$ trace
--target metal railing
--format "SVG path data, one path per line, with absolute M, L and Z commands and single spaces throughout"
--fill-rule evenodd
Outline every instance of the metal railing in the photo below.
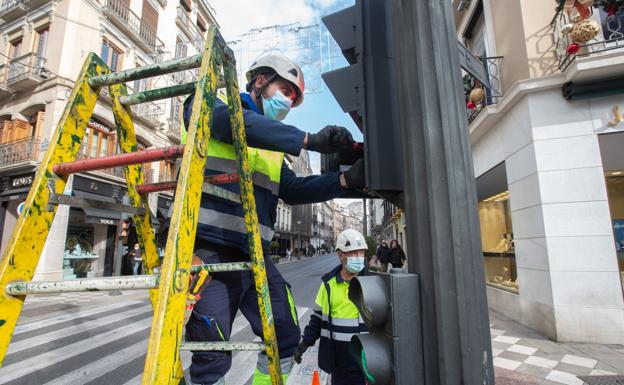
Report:
M 24 77 L 30 75 L 41 76 L 44 71 L 44 66 L 46 59 L 45 57 L 39 56 L 35 53 L 29 53 L 18 58 L 11 60 L 8 67 L 7 83 L 11 83 Z
M 137 116 L 141 117 L 150 121 L 156 125 L 160 125 L 160 118 L 165 114 L 166 102 L 149 102 L 136 105 L 132 105 L 131 108 Z
M 568 53 L 568 47 L 574 42 L 568 33 L 562 33 L 563 28 L 571 23 L 570 17 L 564 12 L 555 24 L 554 31 L 556 46 L 555 51 L 559 62 L 558 67 L 561 71 L 565 71 L 577 58 L 588 57 L 600 53 L 624 48 L 624 8 L 620 8 L 615 14 L 609 15 L 597 8 L 590 17 L 600 23 L 600 31 L 596 37 L 588 43 L 580 44 L 580 49 L 575 53 Z
M 143 40 L 143 42 L 153 50 L 157 50 L 159 48 L 164 46 L 163 42 L 157 37 L 156 32 L 151 29 L 148 25 L 143 22 L 139 16 L 134 13 L 124 1 L 120 0 L 107 0 L 105 6 L 105 10 L 107 10 L 113 14 L 138 36 Z
M 481 58 L 489 83 L 489 87 L 484 85 L 485 97 L 482 101 L 476 104 L 474 109 L 467 109 L 468 120 L 470 124 L 486 106 L 496 104 L 503 95 L 502 91 L 501 74 L 501 67 L 503 56 L 497 56 L 495 57 L 483 57 Z
M 0 145 L 0 166 L 5 166 L 26 161 L 37 161 L 41 144 L 41 139 L 39 138 L 31 137 L 6 143 Z

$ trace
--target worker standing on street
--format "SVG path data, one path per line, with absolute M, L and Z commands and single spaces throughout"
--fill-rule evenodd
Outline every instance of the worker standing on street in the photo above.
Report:
M 337 152 L 353 145 L 352 136 L 345 127 L 327 126 L 315 134 L 309 134 L 291 125 L 281 123 L 291 108 L 299 106 L 304 100 L 304 78 L 300 67 L 289 59 L 280 55 L 270 55 L 258 59 L 247 72 L 247 93 L 240 93 L 248 147 L 249 162 L 253 177 L 255 199 L 264 255 L 268 255 L 275 224 L 278 198 L 291 205 L 321 202 L 341 196 L 351 188 L 364 188 L 364 163 L 360 161 L 344 173 L 328 173 L 322 176 L 297 177 L 284 161 L 284 153 L 298 157 L 302 149 L 325 153 Z M 235 315 L 240 310 L 249 322 L 254 333 L 262 338 L 262 327 L 253 277 L 250 271 L 215 273 L 194 308 L 186 327 L 186 339 L 190 341 L 229 341 Z M 250 257 L 242 203 L 219 196 L 202 193 L 194 253 L 205 263 L 220 263 L 248 261 Z M 285 381 L 292 367 L 292 358 L 301 338 L 296 309 L 288 284 L 276 268 L 270 258 L 264 258 L 283 377 Z M 227 105 L 216 99 L 205 171 L 205 176 L 238 172 Z M 192 384 L 222 384 L 232 361 L 231 352 L 198 352 L 193 353 L 190 371 Z M 271 385 L 266 352 L 260 352 L 252 385 Z M 193 100 L 192 96 L 184 102 L 184 124 L 188 128 Z M 240 194 L 239 182 L 219 186 L 236 195 Z
M 314 309 L 309 322 L 304 331 L 302 341 L 296 351 L 294 356 L 296 363 L 301 363 L 301 358 L 304 352 L 320 338 L 318 354 L 318 364 L 321 369 L 331 374 L 331 385 L 365 385 L 365 379 L 357 363 L 350 353 L 349 347 L 352 335 L 369 332 L 356 307 L 349 299 L 348 294 L 350 282 L 355 276 L 364 275 L 364 260 L 367 247 L 365 239 L 361 233 L 353 229 L 347 229 L 338 236 L 336 248 L 341 264 L 322 277 L 322 281 L 315 302 Z

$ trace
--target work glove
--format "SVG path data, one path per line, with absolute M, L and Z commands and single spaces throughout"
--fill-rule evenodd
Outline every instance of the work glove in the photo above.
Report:
M 294 359 L 297 364 L 301 364 L 302 360 L 302 356 L 305 352 L 311 345 L 309 345 L 306 341 L 302 340 L 302 341 L 297 348 L 294 354 Z
M 360 190 L 365 188 L 365 168 L 364 159 L 359 159 L 346 171 L 343 174 L 348 188 L 360 189 Z
M 334 153 L 351 148 L 354 142 L 351 134 L 345 127 L 329 125 L 315 134 L 308 134 L 307 149 L 313 151 L 321 153 Z

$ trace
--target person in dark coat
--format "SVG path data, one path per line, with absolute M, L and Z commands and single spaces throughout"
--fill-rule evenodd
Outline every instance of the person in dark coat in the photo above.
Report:
M 391 250 L 388 246 L 386 241 L 382 239 L 380 247 L 377 250 L 376 255 L 377 259 L 381 265 L 381 271 L 383 272 L 387 272 L 388 263 L 392 262 L 391 261 Z
M 396 239 L 391 241 L 391 262 L 393 267 L 396 268 L 402 268 L 404 264 L 406 256 L 400 245 L 398 243 Z

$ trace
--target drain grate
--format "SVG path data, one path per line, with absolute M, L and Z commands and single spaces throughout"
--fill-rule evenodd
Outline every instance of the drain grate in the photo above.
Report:
M 603 375 L 599 376 L 578 376 L 578 378 L 584 381 L 588 385 L 624 385 L 624 376 L 612 375 Z

